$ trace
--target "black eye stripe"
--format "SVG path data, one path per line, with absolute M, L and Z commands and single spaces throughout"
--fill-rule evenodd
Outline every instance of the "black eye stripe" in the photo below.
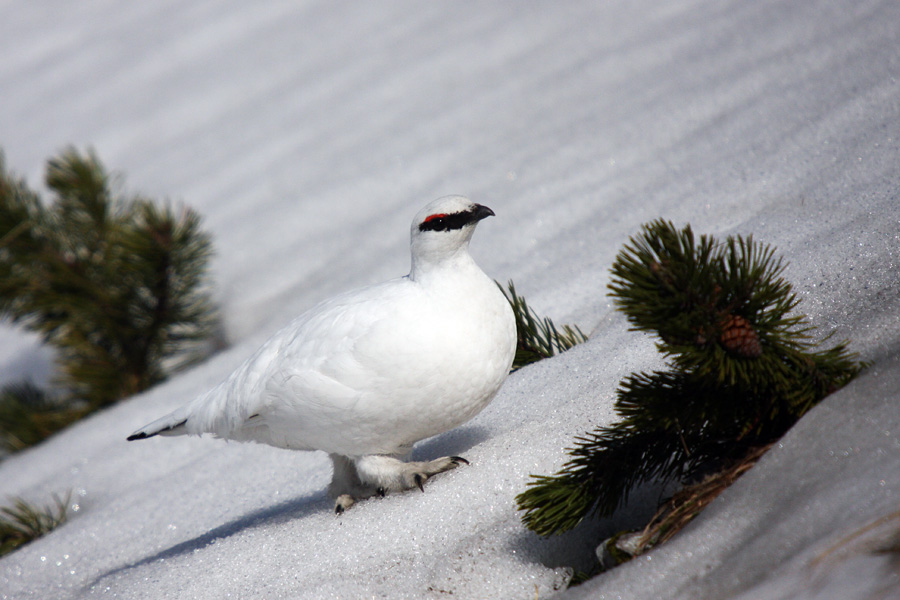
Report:
M 460 229 L 466 225 L 476 220 L 476 209 L 473 208 L 467 211 L 439 216 L 429 217 L 419 225 L 419 231 L 447 231 L 456 229 Z

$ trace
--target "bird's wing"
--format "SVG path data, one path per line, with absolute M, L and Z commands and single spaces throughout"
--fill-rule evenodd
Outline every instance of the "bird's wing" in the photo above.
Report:
M 406 279 L 398 279 L 376 286 L 337 296 L 315 307 L 275 334 L 220 385 L 180 410 L 188 415 L 184 426 L 187 433 L 212 433 L 218 436 L 233 439 L 256 438 L 260 432 L 241 431 L 275 423 L 285 419 L 315 423 L 334 414 L 348 414 L 365 390 L 372 390 L 385 375 L 377 373 L 357 355 L 355 349 L 360 340 L 380 323 L 396 318 L 397 298 L 409 293 Z

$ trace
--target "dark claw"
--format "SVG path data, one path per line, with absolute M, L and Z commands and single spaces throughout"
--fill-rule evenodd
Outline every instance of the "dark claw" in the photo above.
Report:
M 451 456 L 450 459 L 455 462 L 458 463 L 462 463 L 468 465 L 470 464 L 469 461 L 462 457 L 458 456 Z
M 424 492 L 424 481 L 423 477 L 419 474 L 415 474 L 414 478 L 415 482 L 421 491 Z
M 385 497 L 386 493 L 385 489 L 382 487 L 380 487 L 376 489 L 376 494 L 380 497 Z

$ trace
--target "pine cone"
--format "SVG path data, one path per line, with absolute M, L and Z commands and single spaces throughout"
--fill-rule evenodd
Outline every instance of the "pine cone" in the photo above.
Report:
M 757 333 L 747 319 L 738 315 L 728 315 L 722 322 L 721 326 L 722 332 L 719 338 L 720 343 L 731 353 L 747 358 L 758 358 L 762 353 L 761 343 Z

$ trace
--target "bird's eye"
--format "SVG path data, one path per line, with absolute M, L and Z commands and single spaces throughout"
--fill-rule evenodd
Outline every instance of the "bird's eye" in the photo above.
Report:
M 447 214 L 445 213 L 436 213 L 426 217 L 419 226 L 419 231 L 444 231 L 448 229 Z

